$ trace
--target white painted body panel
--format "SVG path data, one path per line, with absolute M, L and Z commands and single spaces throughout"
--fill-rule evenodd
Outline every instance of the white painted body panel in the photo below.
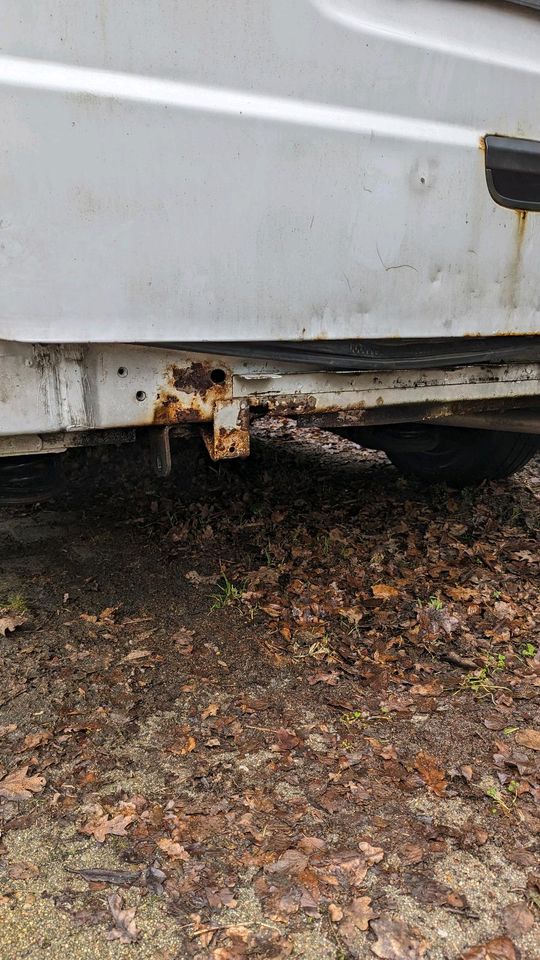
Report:
M 1 0 L 2 34 L 0 57 L 0 339 L 40 342 L 206 341 L 540 334 L 540 214 L 529 213 L 521 230 L 517 213 L 496 205 L 487 192 L 481 138 L 489 132 L 540 140 L 540 12 L 516 5 L 458 0 L 39 0 Z

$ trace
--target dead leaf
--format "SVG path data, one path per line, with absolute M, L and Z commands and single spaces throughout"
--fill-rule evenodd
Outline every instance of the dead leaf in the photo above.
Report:
M 135 883 L 141 876 L 141 871 L 126 871 L 114 869 L 86 868 L 65 868 L 67 872 L 75 874 L 90 882 L 98 882 L 118 885 Z
M 272 874 L 282 875 L 295 875 L 299 874 L 307 867 L 308 861 L 308 857 L 298 850 L 292 849 L 288 849 L 280 856 L 278 860 L 273 863 L 266 866 L 265 871 Z
M 176 756 L 184 756 L 192 752 L 196 749 L 196 739 L 192 736 L 188 736 L 182 741 L 176 742 L 170 745 L 166 750 Z
M 156 862 L 145 869 L 141 875 L 141 882 L 153 895 L 163 896 L 165 892 L 163 884 L 167 878 L 165 872 L 159 868 Z
M 129 662 L 135 661 L 152 655 L 152 651 L 144 649 L 134 649 L 119 661 L 120 663 Z
M 117 893 L 113 893 L 108 898 L 108 903 L 115 926 L 105 935 L 108 941 L 118 940 L 125 945 L 133 943 L 137 940 L 138 934 L 135 922 L 136 907 L 124 908 L 122 897 Z
M 292 750 L 300 744 L 300 740 L 295 733 L 284 728 L 279 728 L 276 732 L 277 743 L 273 749 L 278 749 L 279 751 L 284 753 Z
M 210 703 L 201 713 L 201 719 L 205 720 L 209 717 L 215 717 L 219 711 L 220 707 L 219 703 Z
M 4 616 L 0 616 L 0 634 L 5 637 L 8 632 L 13 632 L 18 627 L 24 624 L 27 618 L 20 615 L 8 615 Z
M 86 824 L 78 828 L 80 832 L 94 837 L 98 843 L 103 843 L 108 835 L 126 836 L 126 829 L 136 818 L 132 815 L 125 815 L 119 814 L 111 818 L 107 813 L 90 821 Z
M 512 621 L 515 619 L 515 608 L 510 604 L 504 601 L 498 601 L 494 604 L 493 613 L 496 618 L 503 621 L 505 620 Z
M 380 862 L 384 856 L 384 852 L 383 848 L 377 847 L 366 841 L 361 841 L 358 845 L 359 850 L 361 851 L 367 862 L 368 867 Z
M 357 930 L 364 931 L 368 931 L 369 923 L 375 915 L 371 908 L 372 899 L 367 896 L 362 896 L 354 899 L 349 906 L 345 907 L 343 911 L 343 918 L 339 928 L 339 933 L 345 940 L 349 940 L 354 937 Z
M 370 744 L 377 755 L 386 760 L 397 760 L 397 753 L 394 747 L 390 744 L 384 744 L 376 738 L 366 737 L 367 740 Z
M 302 850 L 302 852 L 310 856 L 314 854 L 319 854 L 326 850 L 327 845 L 325 841 L 315 836 L 306 836 L 301 839 L 298 844 L 298 848 Z
M 52 734 L 48 731 L 43 730 L 33 734 L 29 734 L 24 738 L 23 745 L 24 749 L 33 749 L 36 747 L 48 742 L 52 739 Z
M 10 878 L 16 880 L 26 880 L 31 879 L 39 875 L 39 868 L 34 864 L 30 862 L 16 862 L 7 866 L 7 873 Z
M 185 628 L 181 628 L 171 636 L 171 640 L 175 645 L 178 653 L 182 655 L 187 655 L 193 652 L 193 645 L 192 638 L 195 632 Z
M 206 583 L 216 583 L 217 575 L 204 576 L 200 574 L 197 571 L 193 570 L 189 571 L 184 575 L 186 580 L 195 586 L 199 586 Z
M 382 583 L 372 585 L 371 590 L 374 597 L 380 599 L 387 599 L 397 597 L 399 596 L 399 591 L 395 587 Z
M 45 777 L 37 775 L 30 776 L 26 775 L 30 765 L 26 765 L 13 771 L 0 780 L 0 796 L 10 800 L 25 799 L 29 799 L 33 793 L 41 792 L 46 782 Z
M 510 935 L 518 937 L 528 933 L 534 924 L 534 916 L 525 904 L 521 902 L 516 902 L 505 907 L 503 911 L 503 924 L 505 929 Z
M 343 916 L 343 912 L 342 908 L 338 905 L 331 902 L 328 907 L 328 911 L 330 918 L 334 923 L 338 923 L 342 920 Z
M 425 848 L 419 844 L 409 843 L 403 845 L 400 852 L 400 858 L 404 863 L 412 865 L 422 862 L 425 857 L 427 852 Z
M 190 859 L 190 855 L 181 844 L 169 838 L 163 838 L 158 841 L 157 845 L 166 855 L 172 859 L 187 861 Z
M 310 685 L 314 685 L 321 682 L 332 686 L 338 685 L 340 675 L 338 671 L 327 671 L 319 670 L 307 677 L 308 683 Z
M 438 766 L 438 760 L 426 751 L 420 751 L 416 756 L 414 766 L 430 792 L 441 797 L 444 793 L 447 785 L 444 770 Z
M 219 908 L 223 907 L 233 909 L 237 906 L 237 901 L 234 896 L 234 894 L 228 887 L 223 887 L 216 890 L 216 889 L 207 888 L 205 892 L 209 906 L 212 908 Z
M 372 921 L 370 925 L 371 929 L 377 936 L 377 942 L 371 945 L 371 950 L 375 955 L 383 960 L 421 960 L 429 945 L 426 940 L 419 940 L 410 930 L 405 923 L 399 920 L 382 919 Z
M 103 621 L 114 622 L 115 615 L 119 607 L 106 607 L 100 612 L 99 616 L 99 620 Z
M 514 945 L 510 939 L 506 937 L 497 937 L 485 943 L 474 946 L 466 950 L 462 955 L 460 960 L 519 960 L 519 955 Z
M 8 724 L 0 726 L 0 738 L 1 738 L 17 730 L 17 724 Z
M 440 682 L 435 680 L 424 684 L 413 684 L 410 689 L 412 694 L 415 694 L 422 697 L 437 696 L 443 692 L 444 688 Z
M 519 745 L 536 751 L 540 751 L 540 731 L 531 728 L 527 728 L 518 731 L 515 736 L 515 742 Z

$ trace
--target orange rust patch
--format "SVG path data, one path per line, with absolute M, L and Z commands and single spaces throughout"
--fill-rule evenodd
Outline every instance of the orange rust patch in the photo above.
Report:
M 189 402 L 180 401 L 178 397 L 173 395 L 159 393 L 154 408 L 153 423 L 162 425 L 178 423 L 194 423 L 208 421 L 210 418 L 202 408 L 199 398 L 195 397 L 191 398 Z
M 523 240 L 528 215 L 526 210 L 518 210 L 516 212 L 518 216 L 518 243 L 521 247 Z
M 165 385 L 158 391 L 153 412 L 153 422 L 160 425 L 180 423 L 201 423 L 211 421 L 213 417 L 213 409 L 216 402 L 225 399 L 230 389 L 230 376 L 228 371 L 218 371 L 224 375 L 224 382 L 216 383 L 212 378 L 213 366 L 195 360 L 187 368 L 174 363 L 167 369 Z
M 210 389 L 214 387 L 211 377 L 211 371 L 208 366 L 200 362 L 194 362 L 188 367 L 180 367 L 173 364 L 171 368 L 170 379 L 172 384 L 177 391 L 183 393 L 200 393 L 204 394 Z
M 508 276 L 508 305 L 510 309 L 516 309 L 519 304 L 519 289 L 522 277 L 522 256 L 527 220 L 527 211 L 523 210 L 518 210 L 514 211 L 517 217 L 517 230 L 515 240 L 514 254 Z

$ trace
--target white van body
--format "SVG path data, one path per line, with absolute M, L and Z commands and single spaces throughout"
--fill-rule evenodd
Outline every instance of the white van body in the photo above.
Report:
M 525 4 L 478 0 L 39 0 L 2 0 L 0 67 L 0 353 L 3 370 L 0 415 L 4 454 L 41 452 L 45 431 L 49 449 L 65 449 L 61 433 L 186 422 L 241 424 L 239 410 L 265 401 L 274 412 L 332 414 L 338 424 L 358 422 L 360 410 L 388 404 L 387 389 L 397 390 L 390 405 L 439 403 L 433 415 L 456 414 L 455 401 L 539 399 L 540 229 L 534 167 L 530 197 L 504 205 L 487 182 L 486 142 L 540 142 L 540 8 L 540 0 Z M 257 344 L 314 344 L 378 341 L 443 340 L 530 337 L 519 358 L 497 354 L 497 366 L 455 362 L 451 374 L 433 362 L 430 375 L 400 379 L 390 361 L 381 386 L 360 369 L 345 380 L 336 360 L 331 375 L 314 361 L 299 368 L 294 358 L 256 349 Z M 247 452 L 245 440 L 211 452 L 218 457 Z M 221 382 L 196 383 L 201 369 L 217 372 Z M 187 379 L 170 373 L 174 366 L 187 372 Z
M 529 216 L 524 227 L 516 213 L 496 205 L 486 189 L 483 138 L 488 133 L 540 140 L 540 12 L 515 4 L 474 0 L 39 0 L 2 0 L 0 74 L 2 145 L 0 153 L 1 238 L 0 331 L 1 339 L 49 342 L 294 340 L 324 338 L 453 336 L 540 332 L 540 218 Z

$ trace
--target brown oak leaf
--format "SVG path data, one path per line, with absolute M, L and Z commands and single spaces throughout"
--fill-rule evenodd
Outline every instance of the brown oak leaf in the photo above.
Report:
M 41 792 L 46 782 L 45 777 L 38 775 L 28 776 L 27 772 L 30 766 L 26 765 L 13 771 L 0 780 L 0 796 L 10 800 L 25 799 L 29 799 L 33 793 Z
M 7 873 L 10 878 L 16 880 L 25 880 L 32 879 L 39 875 L 39 869 L 35 864 L 25 861 L 9 864 L 7 867 Z
M 517 902 L 506 906 L 503 911 L 503 924 L 506 931 L 513 936 L 520 936 L 528 933 L 534 924 L 534 916 L 525 903 Z
M 529 748 L 536 751 L 540 751 L 540 731 L 530 728 L 518 730 L 515 736 L 515 742 L 520 746 Z
M 399 591 L 395 587 L 382 583 L 372 585 L 371 590 L 374 597 L 380 599 L 387 599 L 397 597 L 399 596 Z
M 266 872 L 278 875 L 296 875 L 300 873 L 307 867 L 308 861 L 308 857 L 298 850 L 292 849 L 288 849 L 280 856 L 278 860 L 270 864 L 265 867 Z
M 371 907 L 372 899 L 367 896 L 362 896 L 354 899 L 349 906 L 345 907 L 343 911 L 343 919 L 340 924 L 339 929 L 340 935 L 347 941 L 354 938 L 357 930 L 364 931 L 368 931 L 369 922 L 373 919 L 375 915 Z
M 108 898 L 108 903 L 114 923 L 114 927 L 106 934 L 107 941 L 119 940 L 123 944 L 127 945 L 135 942 L 138 936 L 138 932 L 135 922 L 136 907 L 132 907 L 128 908 L 124 906 L 122 897 L 117 893 L 113 893 Z
M 119 661 L 120 663 L 131 662 L 148 657 L 152 655 L 152 651 L 145 649 L 134 649 Z
M 23 744 L 23 748 L 28 749 L 33 749 L 36 747 L 48 742 L 52 739 L 52 734 L 48 731 L 43 730 L 33 734 L 28 734 L 24 739 Z
M 220 707 L 219 703 L 210 703 L 201 713 L 201 719 L 204 720 L 210 717 L 216 716 L 219 711 Z
M 169 838 L 164 838 L 157 841 L 157 845 L 169 858 L 186 861 L 190 859 L 190 855 L 181 844 Z
M 0 616 L 0 634 L 5 637 L 7 632 L 13 632 L 18 627 L 22 625 L 26 622 L 26 617 L 19 615 L 6 615 L 4 616 Z
M 425 939 L 418 939 L 405 923 L 399 920 L 382 919 L 371 922 L 370 927 L 377 937 L 376 943 L 371 945 L 371 950 L 375 955 L 383 960 L 421 960 L 429 945 Z
M 461 956 L 460 960 L 519 960 L 519 955 L 515 946 L 509 938 L 505 937 L 497 937 L 485 943 L 474 946 L 466 950 Z
M 86 824 L 79 828 L 79 832 L 92 836 L 100 843 L 103 843 L 108 835 L 126 836 L 126 829 L 136 818 L 132 815 L 123 815 L 121 814 L 111 817 L 107 813 L 90 821 Z
M 422 750 L 416 756 L 414 766 L 430 792 L 441 797 L 444 793 L 447 785 L 444 770 L 439 767 L 437 759 L 427 752 Z

